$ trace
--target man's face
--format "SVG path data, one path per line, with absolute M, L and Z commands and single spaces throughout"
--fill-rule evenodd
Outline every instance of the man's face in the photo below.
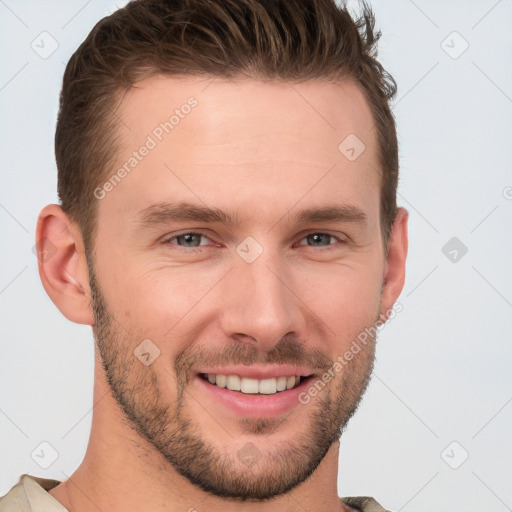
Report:
M 97 343 L 112 391 L 134 429 L 154 446 L 177 471 L 202 488 L 220 496 L 249 500 L 266 499 L 287 491 L 311 476 L 353 413 L 368 382 L 374 358 L 374 338 L 305 404 L 299 399 L 367 327 L 373 327 L 383 309 L 381 290 L 385 262 L 379 220 L 379 188 L 376 134 L 368 105 L 356 85 L 349 83 L 308 82 L 296 85 L 257 82 L 158 77 L 144 80 L 126 94 L 119 110 L 120 156 L 110 175 L 130 161 L 99 202 L 92 283 Z M 366 147 L 357 158 L 340 143 L 354 134 Z M 296 388 L 279 391 L 284 382 L 293 387 L 293 375 L 303 377 Z M 225 388 L 239 383 L 249 393 Z M 224 215 L 203 214 L 206 207 Z M 205 376 L 220 375 L 213 385 Z

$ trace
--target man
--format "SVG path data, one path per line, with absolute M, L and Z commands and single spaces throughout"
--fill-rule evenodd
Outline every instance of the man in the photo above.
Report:
M 338 498 L 337 483 L 339 436 L 358 406 L 372 373 L 377 327 L 386 321 L 403 287 L 407 246 L 407 211 L 396 206 L 398 162 L 395 124 L 388 103 L 395 92 L 394 82 L 376 60 L 372 13 L 366 5 L 358 22 L 332 1 L 190 0 L 136 0 L 98 23 L 71 59 L 65 71 L 56 136 L 60 204 L 44 207 L 37 224 L 38 251 L 52 256 L 38 259 L 41 280 L 49 296 L 68 320 L 93 326 L 96 353 L 93 422 L 87 453 L 79 468 L 64 482 L 25 475 L 0 502 L 0 511 L 214 511 L 385 510 L 374 498 Z

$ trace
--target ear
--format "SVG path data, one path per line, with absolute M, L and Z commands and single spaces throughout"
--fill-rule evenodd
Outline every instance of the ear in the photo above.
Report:
M 36 243 L 39 273 L 44 288 L 51 299 L 64 316 L 75 323 L 93 325 L 93 313 L 90 304 L 90 297 L 89 278 L 83 242 L 79 228 L 62 209 L 59 205 L 52 204 L 45 207 L 38 216 L 36 235 Z
M 398 208 L 397 214 L 393 223 L 388 242 L 388 249 L 386 259 L 381 296 L 381 308 L 380 312 L 381 320 L 384 323 L 390 315 L 392 308 L 399 296 L 403 288 L 405 279 L 405 267 L 408 248 L 408 231 L 407 227 L 408 213 L 404 208 Z

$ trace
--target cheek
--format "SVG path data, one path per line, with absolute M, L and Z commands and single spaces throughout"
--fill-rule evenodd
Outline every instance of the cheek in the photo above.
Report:
M 205 308 L 208 303 L 207 297 L 221 279 L 226 270 L 219 267 L 201 268 L 194 266 L 173 266 L 168 263 L 147 262 L 137 257 L 131 258 L 127 256 L 123 259 L 118 255 L 115 266 L 110 263 L 113 259 L 105 262 L 103 274 L 98 277 L 110 308 L 117 319 L 128 328 L 143 331 L 148 338 L 158 340 L 178 337 L 185 327 L 192 328 L 191 322 L 197 325 L 198 315 L 201 322 L 205 320 L 208 314 Z
M 381 270 L 379 265 L 358 264 L 330 265 L 324 269 L 320 266 L 296 276 L 298 295 L 307 307 L 315 313 L 330 328 L 330 334 L 338 339 L 356 335 L 362 329 L 372 324 L 377 320 L 379 311 L 381 285 L 380 280 Z

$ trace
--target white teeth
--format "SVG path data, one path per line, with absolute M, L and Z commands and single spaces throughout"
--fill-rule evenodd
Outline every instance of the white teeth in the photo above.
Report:
M 287 378 L 286 385 L 287 389 L 290 389 L 294 387 L 295 385 L 295 376 L 292 376 Z
M 277 391 L 284 391 L 286 388 L 287 381 L 287 377 L 283 377 L 278 377 L 276 380 L 276 387 Z
M 257 379 L 245 378 L 241 378 L 241 391 L 244 393 L 258 393 L 258 381 Z
M 266 394 L 273 394 L 277 392 L 276 380 L 275 378 L 272 378 L 268 379 L 264 379 L 260 381 L 259 382 L 259 393 Z
M 217 375 L 216 378 L 216 382 L 217 386 L 222 387 L 222 388 L 226 387 L 226 383 L 227 379 L 225 375 Z
M 229 375 L 228 377 L 227 375 L 226 385 L 227 389 L 235 391 L 239 391 L 241 390 L 241 386 L 240 377 L 235 375 Z
M 207 374 L 206 377 L 209 382 L 222 388 L 226 388 L 233 391 L 240 391 L 247 394 L 272 394 L 293 388 L 300 383 L 300 377 L 292 376 L 288 377 L 284 376 L 259 380 L 257 379 L 242 377 L 235 375 L 223 375 Z

